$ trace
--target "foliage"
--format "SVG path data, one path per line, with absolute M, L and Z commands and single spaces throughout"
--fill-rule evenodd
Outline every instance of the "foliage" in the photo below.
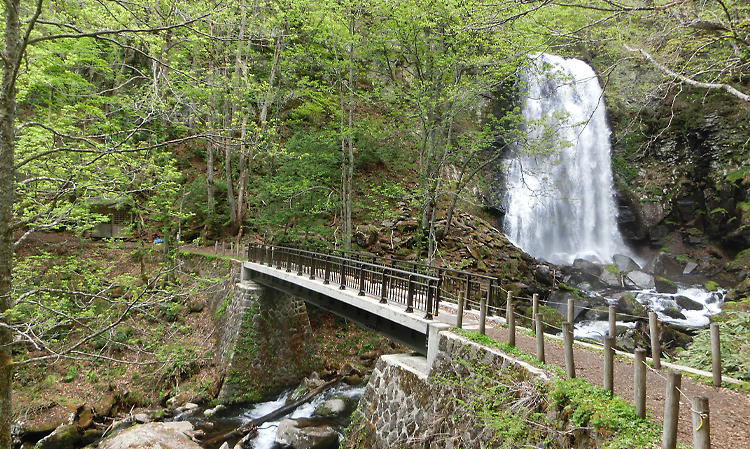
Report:
M 750 379 L 750 312 L 738 312 L 736 313 L 725 313 L 725 317 L 718 323 L 720 337 L 722 366 L 722 374 L 746 381 Z M 708 371 L 712 371 L 712 363 L 710 329 L 702 329 L 693 339 L 692 343 L 687 350 L 679 353 L 677 357 L 678 363 Z

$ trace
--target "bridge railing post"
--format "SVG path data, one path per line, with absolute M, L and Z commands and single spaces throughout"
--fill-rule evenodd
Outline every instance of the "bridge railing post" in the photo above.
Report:
M 468 311 L 469 310 L 471 310 L 470 302 L 469 302 L 471 297 L 470 292 L 471 294 L 471 289 L 470 274 L 468 273 L 467 272 L 466 277 L 465 294 L 464 298 L 465 300 L 464 309 Z
M 301 251 L 298 250 L 297 253 L 297 258 L 296 256 L 298 270 L 297 273 L 298 277 L 303 275 L 303 260 L 304 256 Z
M 325 266 L 324 281 L 324 285 L 328 285 L 330 282 L 330 278 L 331 262 L 330 258 L 332 257 L 330 255 L 326 255 Z
M 384 268 L 382 271 L 382 277 L 381 294 L 380 303 L 384 304 L 387 303 L 388 289 L 389 285 L 389 281 L 388 270 Z
M 317 257 L 313 256 L 315 255 L 310 255 L 310 266 L 311 266 L 309 279 L 312 280 L 316 279 L 315 278 L 316 272 Z
M 346 289 L 346 259 L 342 258 L 341 259 L 340 284 L 340 289 L 342 290 Z
M 287 273 L 291 272 L 292 265 L 291 256 L 291 251 L 287 250 L 286 251 L 286 271 Z
M 407 303 L 407 307 L 405 311 L 407 313 L 413 313 L 413 303 L 414 291 L 415 287 L 413 277 L 414 279 L 414 274 L 410 274 L 408 278 L 408 284 Z
M 360 261 L 359 264 L 359 291 L 358 296 L 365 296 L 365 276 L 364 263 Z
M 434 292 L 432 284 L 433 282 L 432 280 L 428 280 L 427 285 L 427 295 L 426 312 L 425 319 L 429 320 L 433 320 L 433 306 Z

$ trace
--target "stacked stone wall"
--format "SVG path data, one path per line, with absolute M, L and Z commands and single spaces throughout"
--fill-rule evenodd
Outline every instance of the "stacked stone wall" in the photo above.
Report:
M 343 447 L 380 449 L 393 448 L 436 448 L 499 447 L 594 448 L 599 444 L 596 436 L 587 429 L 573 429 L 565 416 L 544 400 L 543 392 L 552 375 L 516 359 L 500 351 L 481 345 L 449 332 L 444 332 L 440 334 L 439 352 L 429 376 L 409 368 L 412 364 L 399 356 L 383 356 L 378 362 L 356 411 Z M 537 421 L 529 425 L 531 418 Z

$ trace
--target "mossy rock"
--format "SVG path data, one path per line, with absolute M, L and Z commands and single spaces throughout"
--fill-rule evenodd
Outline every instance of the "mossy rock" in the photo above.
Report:
M 617 317 L 625 321 L 631 321 L 638 318 L 645 318 L 647 315 L 647 311 L 645 307 L 637 301 L 637 299 L 631 294 L 626 294 L 619 298 L 616 304 L 616 311 L 625 316 Z
M 667 279 L 660 277 L 655 277 L 655 285 L 657 292 L 662 293 L 672 294 L 677 293 L 678 289 L 677 285 L 673 282 Z
M 674 319 L 678 319 L 685 320 L 686 318 L 684 314 L 678 309 L 673 307 L 667 307 L 662 313 L 667 316 Z
M 682 309 L 689 310 L 703 310 L 703 305 L 687 297 L 679 295 L 674 298 L 676 302 Z

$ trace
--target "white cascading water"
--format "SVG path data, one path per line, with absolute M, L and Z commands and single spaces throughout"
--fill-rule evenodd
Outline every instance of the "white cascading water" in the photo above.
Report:
M 554 263 L 571 263 L 577 258 L 610 262 L 614 254 L 629 254 L 617 227 L 610 156 L 610 132 L 606 119 L 601 87 L 592 68 L 582 61 L 543 54 L 538 56 L 524 75 L 528 90 L 524 102 L 522 112 L 527 122 L 545 125 L 529 128 L 530 138 L 544 140 L 552 128 L 559 140 L 566 143 L 559 152 L 551 155 L 535 157 L 518 149 L 514 159 L 506 161 L 509 167 L 506 173 L 507 191 L 504 202 L 506 213 L 504 221 L 505 233 L 514 244 L 533 256 Z

